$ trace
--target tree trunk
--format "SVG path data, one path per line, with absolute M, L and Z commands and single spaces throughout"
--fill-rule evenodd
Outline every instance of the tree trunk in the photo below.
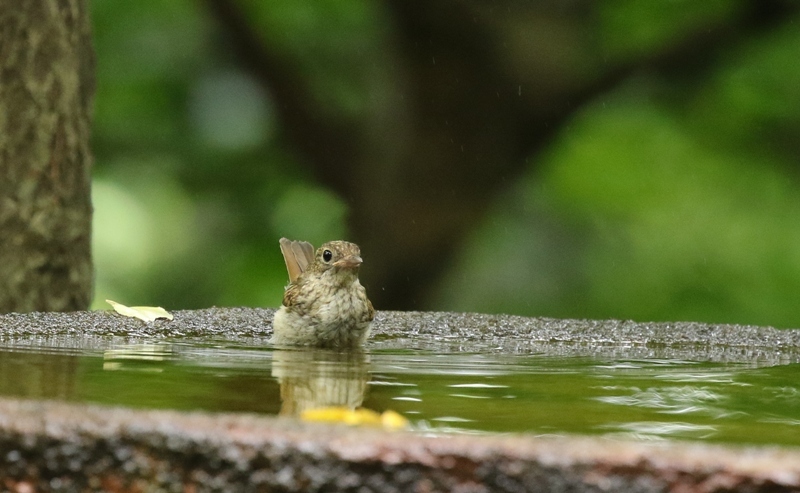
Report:
M 92 161 L 89 142 L 92 99 L 94 91 L 94 56 L 91 45 L 89 8 L 87 0 L 0 0 L 0 163 L 0 312 L 64 311 L 88 308 L 92 295 L 90 168 Z

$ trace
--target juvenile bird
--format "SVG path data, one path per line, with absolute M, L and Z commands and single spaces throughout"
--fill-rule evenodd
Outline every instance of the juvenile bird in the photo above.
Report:
M 314 252 L 313 246 L 308 242 L 292 241 L 281 237 L 280 245 L 289 275 L 290 282 L 285 291 L 281 308 L 274 315 L 272 342 L 277 345 L 309 346 L 339 348 L 349 348 L 361 346 L 368 336 L 371 322 L 374 318 L 375 311 L 358 279 L 358 271 L 362 262 L 359 246 L 343 241 L 333 241 L 326 243 Z

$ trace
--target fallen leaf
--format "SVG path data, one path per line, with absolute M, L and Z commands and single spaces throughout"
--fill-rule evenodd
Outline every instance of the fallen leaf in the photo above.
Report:
M 400 414 L 395 411 L 391 410 L 387 410 L 382 413 L 380 417 L 382 426 L 387 429 L 403 429 L 409 427 L 409 421 L 404 417 Z
M 329 407 L 305 410 L 300 416 L 302 420 L 314 422 L 330 422 L 361 426 L 381 426 L 387 429 L 399 429 L 408 427 L 409 423 L 407 419 L 395 411 L 388 410 L 381 414 L 367 408 L 350 409 L 343 407 Z
M 171 314 L 161 307 L 140 306 L 134 307 L 130 307 L 107 299 L 106 302 L 110 304 L 116 312 L 124 316 L 137 318 L 146 322 L 151 322 L 159 318 L 165 318 L 173 321 L 173 315 Z

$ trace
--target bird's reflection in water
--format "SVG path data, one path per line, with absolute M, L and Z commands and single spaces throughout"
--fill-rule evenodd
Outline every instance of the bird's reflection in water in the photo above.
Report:
M 369 375 L 368 371 L 369 359 L 368 354 L 362 351 L 342 351 L 302 348 L 304 349 L 276 349 L 273 354 L 272 374 L 280 384 L 281 405 L 280 416 L 298 416 L 305 410 L 327 407 L 341 407 L 352 409 L 360 406 L 364 399 Z

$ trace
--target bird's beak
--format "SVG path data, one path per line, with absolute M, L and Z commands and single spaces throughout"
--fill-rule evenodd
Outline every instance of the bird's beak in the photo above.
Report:
M 356 268 L 360 266 L 363 261 L 361 257 L 356 255 L 351 255 L 353 256 L 348 256 L 334 263 L 334 266 L 342 268 Z

